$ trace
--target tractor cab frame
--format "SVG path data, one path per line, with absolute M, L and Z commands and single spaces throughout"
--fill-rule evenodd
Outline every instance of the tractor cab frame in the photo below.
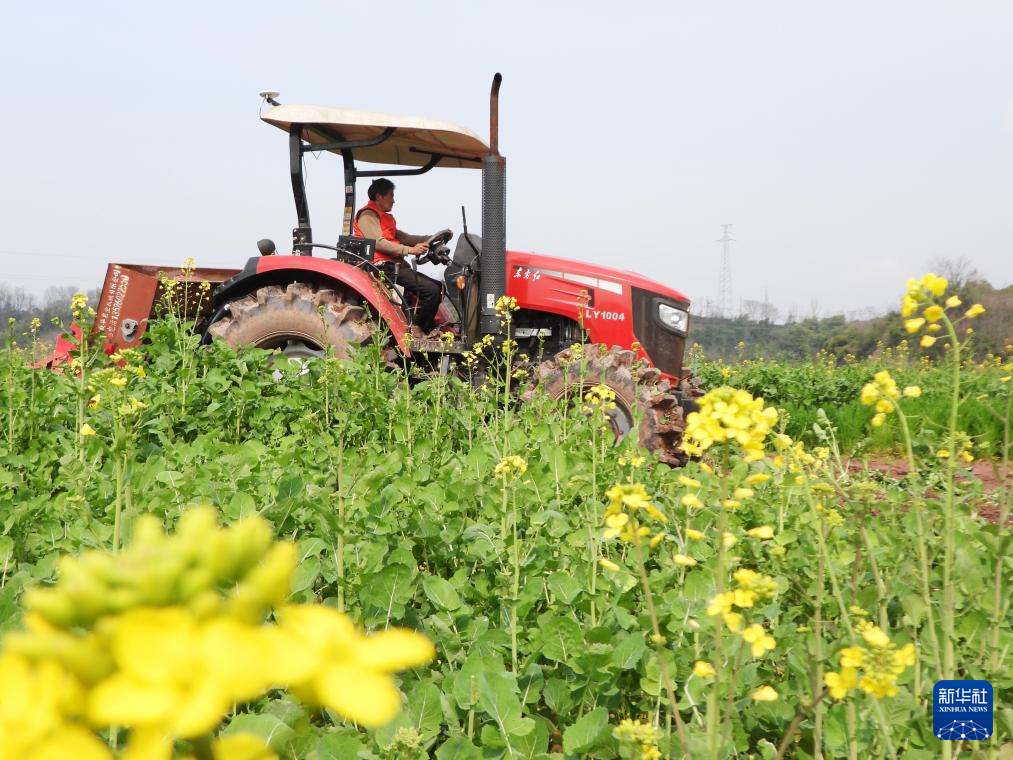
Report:
M 447 270 L 446 283 L 450 301 L 460 318 L 461 337 L 466 345 L 484 334 L 495 334 L 501 331 L 495 305 L 506 289 L 505 204 L 505 158 L 498 152 L 498 103 L 501 75 L 495 74 L 490 93 L 490 144 L 486 144 L 477 134 L 461 126 L 443 121 L 337 108 L 280 104 L 274 92 L 261 93 L 270 107 L 261 116 L 263 121 L 287 132 L 290 174 L 298 225 L 292 231 L 292 255 L 312 256 L 314 248 L 334 251 L 339 259 L 350 258 L 365 268 L 374 249 L 351 236 L 356 204 L 356 185 L 359 178 L 417 176 L 436 168 L 481 169 L 483 179 L 482 238 L 464 232 L 458 242 L 464 251 Z M 314 242 L 303 168 L 306 154 L 329 152 L 342 156 L 344 189 L 342 234 L 336 246 Z M 389 169 L 360 169 L 359 162 L 404 167 Z M 457 342 L 428 347 L 435 350 L 460 349 Z M 450 263 L 446 257 L 437 261 Z

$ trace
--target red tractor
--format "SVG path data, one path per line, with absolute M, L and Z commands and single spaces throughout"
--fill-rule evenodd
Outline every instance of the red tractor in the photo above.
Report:
M 321 356 L 328 345 L 338 356 L 373 339 L 379 329 L 389 333 L 390 349 L 409 361 L 446 372 L 485 336 L 501 337 L 502 324 L 496 306 L 502 295 L 517 299 L 510 331 L 520 350 L 542 361 L 532 370 L 528 396 L 540 389 L 560 400 L 601 383 L 616 392 L 616 408 L 609 418 L 618 439 L 640 418 L 639 441 L 672 465 L 685 460 L 678 447 L 687 411 L 696 392 L 682 364 L 689 320 L 689 300 L 677 291 L 631 272 L 537 254 L 508 251 L 505 244 L 505 159 L 498 151 L 498 97 L 501 78 L 497 73 L 490 93 L 490 145 L 471 131 L 446 122 L 334 108 L 278 104 L 276 92 L 261 93 L 268 106 L 260 118 L 288 134 L 290 171 L 297 215 L 291 254 L 279 255 L 270 240 L 259 241 L 260 256 L 249 259 L 241 271 L 109 264 L 94 329 L 105 334 L 107 350 L 139 345 L 159 298 L 159 276 L 210 282 L 214 287 L 197 327 L 207 342 L 217 337 L 236 347 L 247 345 L 278 350 L 291 357 Z M 422 261 L 446 264 L 444 296 L 436 321 L 444 339 L 412 338 L 410 297 L 387 285 L 373 261 L 375 242 L 351 236 L 357 179 L 419 175 L 439 166 L 482 170 L 482 237 L 463 231 L 451 255 L 448 230 L 432 237 Z M 303 176 L 304 156 L 318 151 L 341 155 L 344 168 L 344 233 L 334 245 L 314 242 Z M 356 162 L 401 166 L 397 169 L 361 170 Z M 573 361 L 573 344 L 584 344 L 581 362 Z M 63 341 L 56 352 L 65 356 L 71 345 Z

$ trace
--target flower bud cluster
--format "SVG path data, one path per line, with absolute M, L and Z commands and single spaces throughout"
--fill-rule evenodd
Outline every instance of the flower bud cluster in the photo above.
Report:
M 708 601 L 707 614 L 712 617 L 721 617 L 725 625 L 734 633 L 740 633 L 744 641 L 751 645 L 754 656 L 760 656 L 766 651 L 773 649 L 776 644 L 773 638 L 766 633 L 762 625 L 755 623 L 743 629 L 744 621 L 743 614 L 734 608 L 747 609 L 753 608 L 757 601 L 773 598 L 777 593 L 777 584 L 773 578 L 748 568 L 741 568 L 732 573 L 736 584 L 733 589 L 715 595 Z
M 657 760 L 663 756 L 656 745 L 660 735 L 659 730 L 649 723 L 636 721 L 627 718 L 622 720 L 618 726 L 613 730 L 612 734 L 619 744 L 619 756 L 624 759 L 635 760 Z
M 826 672 L 824 681 L 834 699 L 843 700 L 852 689 L 858 688 L 877 699 L 895 696 L 898 691 L 896 681 L 906 668 L 915 665 L 914 645 L 909 643 L 898 649 L 882 629 L 868 621 L 862 621 L 856 626 L 866 645 L 845 647 L 839 652 L 840 672 Z
M 527 463 L 525 459 L 517 455 L 510 455 L 503 458 L 495 467 L 494 474 L 497 479 L 511 480 L 515 480 L 521 477 L 527 471 Z
M 609 411 L 616 409 L 615 399 L 617 395 L 612 388 L 599 384 L 591 387 L 583 396 L 585 404 L 581 410 L 586 414 L 591 414 L 598 411 L 603 417 L 607 417 Z
M 512 313 L 519 309 L 517 301 L 515 297 L 505 295 L 498 298 L 495 306 L 497 314 L 502 322 L 509 322 L 512 318 Z
M 273 542 L 270 527 L 259 516 L 219 529 L 211 509 L 195 508 L 185 512 L 174 535 L 165 536 L 157 519 L 149 515 L 139 518 L 132 544 L 118 555 L 95 551 L 60 560 L 58 584 L 25 593 L 24 629 L 6 635 L 0 655 L 0 694 L 17 695 L 16 699 L 0 697 L 0 757 L 45 756 L 46 747 L 60 747 L 56 756 L 113 757 L 92 731 L 114 725 L 130 729 L 127 753 L 146 750 L 170 758 L 173 740 L 208 735 L 236 705 L 255 699 L 273 688 L 287 688 L 312 705 L 322 705 L 367 727 L 385 724 L 400 710 L 400 697 L 391 674 L 430 661 L 435 654 L 431 643 L 418 633 L 394 629 L 364 637 L 343 613 L 320 605 L 285 606 L 297 560 L 296 547 L 289 542 Z M 274 611 L 276 623 L 264 621 Z
M 668 520 L 667 516 L 652 504 L 651 497 L 642 484 L 630 482 L 613 486 L 604 493 L 609 500 L 609 504 L 604 513 L 605 530 L 602 537 L 607 540 L 617 538 L 621 541 L 639 545 L 645 537 L 655 533 L 649 542 L 652 549 L 664 539 L 664 530 L 655 531 L 643 522 L 655 521 L 667 526 Z
M 940 303 L 937 299 L 942 299 L 948 286 L 947 280 L 930 273 L 919 280 L 909 279 L 907 285 L 907 291 L 903 297 L 901 311 L 906 331 L 911 334 L 919 333 L 924 327 L 925 332 L 919 343 L 924 349 L 933 346 L 938 338 L 934 335 L 942 330 L 941 321 L 948 323 L 959 321 L 946 316 L 949 310 L 959 308 L 963 303 L 958 295 L 951 295 Z M 964 312 L 963 318 L 972 319 L 984 313 L 985 309 L 981 304 L 975 303 Z M 914 316 L 921 310 L 921 316 Z
M 735 442 L 742 447 L 745 461 L 755 461 L 763 458 L 764 441 L 777 421 L 777 411 L 772 407 L 764 407 L 763 398 L 755 398 L 746 391 L 726 386 L 722 386 L 704 395 L 699 401 L 699 410 L 688 415 L 682 450 L 697 457 L 716 443 Z
M 868 406 L 875 406 L 876 413 L 872 420 L 873 427 L 880 427 L 884 422 L 887 415 L 895 411 L 897 399 L 902 395 L 896 382 L 888 371 L 883 370 L 874 374 L 874 381 L 864 384 L 860 396 L 861 404 Z M 911 397 L 917 397 L 921 392 L 917 386 L 910 386 L 903 391 L 905 395 Z

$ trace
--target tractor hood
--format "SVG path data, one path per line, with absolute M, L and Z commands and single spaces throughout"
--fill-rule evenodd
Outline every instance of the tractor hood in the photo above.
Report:
M 262 120 L 287 132 L 294 126 L 302 126 L 302 139 L 311 144 L 320 146 L 343 141 L 367 143 L 383 139 L 375 144 L 354 148 L 355 160 L 364 162 L 419 167 L 427 165 L 435 154 L 442 157 L 438 165 L 442 168 L 482 168 L 482 161 L 490 152 L 489 146 L 473 132 L 457 124 L 424 118 L 393 115 L 357 110 L 307 105 L 284 104 L 271 107 L 262 114 Z
M 623 285 L 638 288 L 689 305 L 689 299 L 680 292 L 634 272 L 615 269 L 608 267 L 535 253 L 508 251 L 508 267 L 525 267 L 592 287 L 599 287 L 616 292 L 615 287 Z

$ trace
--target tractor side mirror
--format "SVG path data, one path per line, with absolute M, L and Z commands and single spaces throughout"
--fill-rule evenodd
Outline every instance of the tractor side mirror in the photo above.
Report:
M 257 247 L 261 255 L 264 256 L 273 255 L 277 253 L 276 246 L 272 240 L 268 239 L 262 239 L 257 242 Z

